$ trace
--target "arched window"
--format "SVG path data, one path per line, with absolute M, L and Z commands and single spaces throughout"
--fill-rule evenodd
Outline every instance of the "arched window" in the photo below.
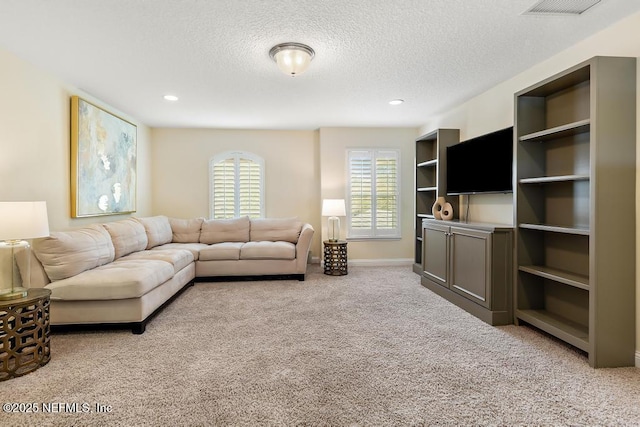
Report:
M 222 153 L 210 159 L 209 166 L 210 198 L 210 218 L 215 219 L 233 218 L 242 216 L 257 217 L 264 217 L 264 159 L 250 153 L 237 151 L 231 151 Z

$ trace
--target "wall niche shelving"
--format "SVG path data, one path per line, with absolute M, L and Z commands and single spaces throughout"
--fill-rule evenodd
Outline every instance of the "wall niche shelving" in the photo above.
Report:
M 415 245 L 413 270 L 418 274 L 423 274 L 422 259 L 422 220 L 428 218 L 433 219 L 432 207 L 438 197 L 446 197 L 446 148 L 459 142 L 459 129 L 438 129 L 417 138 L 415 148 L 416 152 L 415 179 L 415 236 L 414 241 Z M 452 205 L 455 219 L 458 215 L 458 196 L 446 199 Z
M 517 228 L 514 303 L 516 324 L 528 323 L 586 352 L 592 367 L 634 366 L 635 351 L 635 230 L 636 58 L 595 57 L 515 94 L 515 130 L 514 157 L 516 164 L 514 200 L 514 224 Z

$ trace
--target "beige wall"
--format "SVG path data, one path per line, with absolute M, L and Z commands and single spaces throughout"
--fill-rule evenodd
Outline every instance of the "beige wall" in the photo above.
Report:
M 346 149 L 352 147 L 389 147 L 401 149 L 403 173 L 401 177 L 403 214 L 402 221 L 402 239 L 386 241 L 349 242 L 349 260 L 411 260 L 413 256 L 413 180 L 414 144 L 417 133 L 415 128 L 382 129 L 372 128 L 323 128 L 318 131 L 292 131 L 156 128 L 151 131 L 152 148 L 153 213 L 185 218 L 197 216 L 209 217 L 208 162 L 214 156 L 225 151 L 238 150 L 251 152 L 265 159 L 265 215 L 269 217 L 296 216 L 312 224 L 316 231 L 311 251 L 314 258 L 320 259 L 322 255 L 321 241 L 326 237 L 326 218 L 321 217 L 321 199 L 326 198 L 346 198 Z
M 522 89 L 596 55 L 640 57 L 640 13 L 629 17 L 551 58 L 504 82 L 463 104 L 436 117 L 429 118 L 428 122 L 421 128 L 422 133 L 438 128 L 452 127 L 461 129 L 461 139 L 468 139 L 498 129 L 513 125 L 514 115 L 514 94 Z M 471 195 L 470 220 L 513 223 L 513 208 L 511 195 Z M 637 267 L 640 254 L 640 217 L 636 218 L 636 306 L 640 308 L 640 271 Z M 636 211 L 640 212 L 640 150 L 637 149 Z M 640 310 L 636 308 L 636 346 L 639 352 L 637 358 L 640 363 Z M 637 78 L 638 90 L 640 95 L 640 65 Z M 637 108 L 637 122 L 640 126 L 640 104 Z M 637 132 L 637 148 L 640 139 Z
M 413 259 L 414 243 L 414 185 L 415 140 L 418 135 L 416 128 L 320 128 L 320 151 L 321 199 L 330 198 L 346 199 L 346 149 L 351 148 L 398 148 L 401 153 L 401 220 L 402 238 L 393 240 L 348 241 L 348 258 L 352 261 L 378 260 L 397 261 L 411 263 Z M 346 218 L 341 218 L 341 237 L 346 235 Z M 326 227 L 326 218 L 323 218 L 322 228 L 323 240 L 327 238 Z
M 166 129 L 156 128 L 151 131 L 153 143 L 152 157 L 153 197 L 153 211 L 157 214 L 186 218 L 199 216 L 209 217 L 209 207 L 208 165 L 211 157 L 226 151 L 236 150 L 250 152 L 263 158 L 265 162 L 265 217 L 285 217 L 296 216 L 312 225 L 318 231 L 320 227 L 320 182 L 317 131 L 275 131 L 243 130 L 189 129 Z M 320 252 L 319 233 L 315 233 L 311 256 L 318 257 Z
M 142 216 L 150 214 L 151 201 L 148 196 L 150 187 L 149 140 L 149 129 L 123 113 L 106 105 L 77 89 L 66 85 L 12 54 L 0 48 L 0 137 L 0 201 L 13 201 L 46 200 L 51 230 L 62 230 L 93 222 L 104 222 L 122 219 L 123 215 L 115 216 L 75 219 L 70 218 L 70 96 L 78 95 L 128 120 L 137 125 L 138 149 L 138 211 L 136 215 Z

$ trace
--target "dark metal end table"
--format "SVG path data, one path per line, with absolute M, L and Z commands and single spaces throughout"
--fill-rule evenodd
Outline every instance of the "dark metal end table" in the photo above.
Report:
M 51 290 L 46 289 L 29 289 L 26 297 L 10 300 L 0 301 L 0 342 L 1 346 L 0 353 L 0 381 L 6 380 L 27 374 L 34 371 L 48 363 L 50 359 L 50 320 L 49 311 Z
M 347 254 L 347 242 L 342 240 L 336 241 L 325 240 L 323 243 L 324 245 L 324 274 L 336 276 L 344 275 L 348 275 Z

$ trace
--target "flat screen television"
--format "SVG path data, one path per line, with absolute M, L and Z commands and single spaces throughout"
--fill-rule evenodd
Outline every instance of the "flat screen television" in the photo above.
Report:
M 446 151 L 447 157 L 446 163 L 447 171 L 446 175 L 447 179 L 446 194 L 451 195 L 489 193 L 505 193 L 513 191 L 512 177 L 513 169 L 513 126 L 468 140 L 449 147 Z

